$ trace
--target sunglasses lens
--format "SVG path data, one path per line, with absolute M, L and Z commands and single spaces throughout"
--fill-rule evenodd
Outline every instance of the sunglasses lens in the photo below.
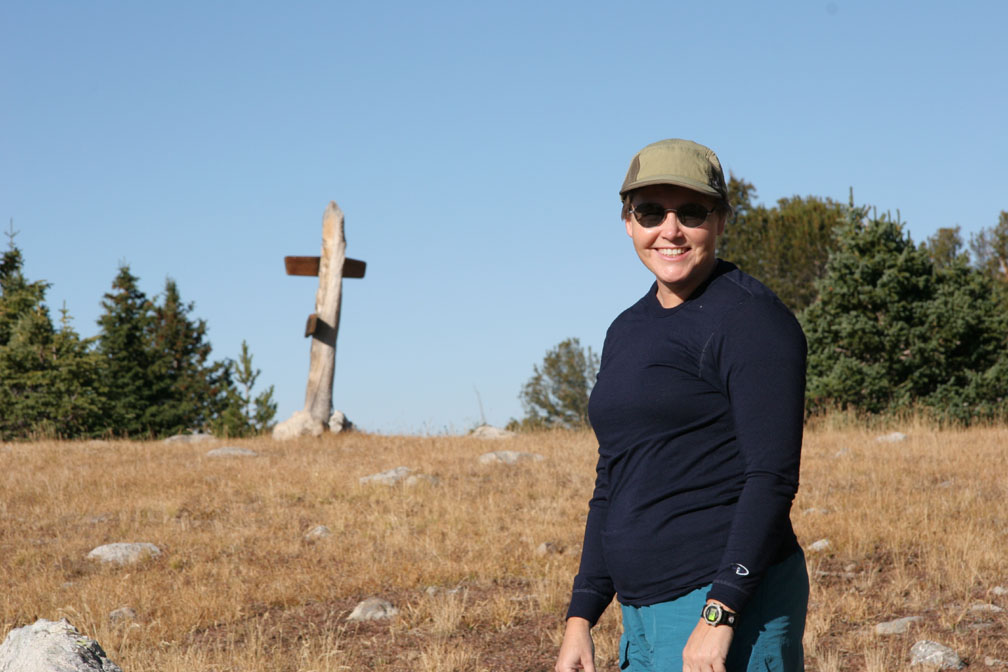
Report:
M 643 203 L 638 205 L 634 206 L 633 211 L 639 225 L 645 228 L 651 228 L 660 225 L 665 218 L 666 210 L 661 205 L 654 203 Z
M 702 225 L 707 218 L 709 212 L 706 208 L 698 204 L 691 203 L 682 205 L 678 208 L 677 213 L 678 218 L 682 225 L 688 227 L 693 228 Z

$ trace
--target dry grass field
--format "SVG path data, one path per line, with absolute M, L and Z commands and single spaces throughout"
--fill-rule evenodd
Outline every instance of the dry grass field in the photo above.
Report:
M 590 433 L 555 432 L 494 441 L 465 437 L 411 437 L 347 434 L 283 443 L 263 439 L 195 444 L 143 442 L 46 442 L 0 445 L 0 634 L 42 618 L 65 618 L 98 641 L 126 672 L 329 670 L 505 671 L 550 670 L 558 645 L 594 473 L 595 443 Z M 825 425 L 807 430 L 801 487 L 792 515 L 802 545 L 828 538 L 829 550 L 807 554 L 813 593 L 806 637 L 808 669 L 826 672 L 857 670 L 892 672 L 909 668 L 909 647 L 924 638 L 954 647 L 973 669 L 985 669 L 984 656 L 1008 659 L 1008 614 L 970 611 L 979 602 L 1008 608 L 1008 598 L 994 587 L 1008 587 L 1008 429 L 936 430 L 924 425 L 897 428 L 909 435 L 901 444 L 874 441 L 883 430 Z M 84 558 L 95 545 L 122 541 L 153 542 L 163 554 L 130 567 L 110 567 Z M 601 670 L 615 670 L 619 610 L 611 608 L 595 631 Z M 361 485 L 358 478 L 402 465 L 439 478 L 438 484 Z M 400 610 L 392 621 L 351 623 L 345 619 L 360 599 L 385 597 Z M 500 448 L 543 454 L 545 461 L 493 466 L 478 464 L 478 455 Z M 875 635 L 875 623 L 913 614 L 923 617 L 906 635 Z M 216 444 L 254 449 L 258 457 L 214 458 L 205 455 Z M 136 621 L 111 623 L 108 613 L 125 605 L 137 610 Z M 312 543 L 304 535 L 320 523 L 334 534 Z M 556 543 L 560 552 L 536 553 L 543 542 Z

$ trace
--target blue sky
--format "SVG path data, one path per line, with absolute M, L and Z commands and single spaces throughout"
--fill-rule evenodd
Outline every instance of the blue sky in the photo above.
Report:
M 345 281 L 333 403 L 370 432 L 462 433 L 484 419 L 497 426 L 523 413 L 516 395 L 548 348 L 570 336 L 599 350 L 609 321 L 644 292 L 650 282 L 619 222 L 618 187 L 637 148 L 664 137 L 686 137 L 714 147 L 726 168 L 755 184 L 760 203 L 798 194 L 848 199 L 901 214 L 917 242 L 944 226 L 960 225 L 967 235 L 995 223 L 1008 204 L 1008 82 L 1003 39 L 1008 3 L 988 2 L 591 2 L 64 2 L 3 0 L 0 14 L 0 216 L 13 221 L 29 278 L 52 282 L 47 301 L 54 313 L 65 303 L 82 335 L 94 335 L 101 301 L 121 263 L 128 263 L 147 295 L 158 295 L 169 275 L 208 325 L 215 358 L 235 357 L 247 339 L 264 383 L 275 385 L 281 420 L 303 405 L 309 349 L 302 325 L 313 308 L 316 281 L 284 275 L 282 256 L 319 254 L 322 210 L 334 199 L 345 211 L 348 255 L 368 262 L 366 279 Z

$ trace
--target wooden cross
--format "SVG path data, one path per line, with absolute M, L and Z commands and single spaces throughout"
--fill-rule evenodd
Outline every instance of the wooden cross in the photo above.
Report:
M 319 276 L 319 287 L 316 295 L 315 312 L 308 317 L 304 337 L 312 336 L 309 374 L 304 408 L 313 418 L 327 425 L 332 411 L 332 393 L 335 363 L 335 344 L 339 325 L 342 283 L 342 278 L 364 278 L 366 262 L 345 258 L 344 215 L 335 202 L 330 202 L 323 215 L 322 253 L 320 257 L 288 256 L 284 258 L 286 273 L 290 275 Z

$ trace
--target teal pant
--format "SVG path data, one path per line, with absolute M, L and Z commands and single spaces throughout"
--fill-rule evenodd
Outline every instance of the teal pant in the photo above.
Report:
M 802 644 L 809 592 L 808 577 L 803 553 L 800 551 L 770 568 L 740 616 L 726 662 L 727 672 L 799 672 L 804 670 L 804 653 Z M 682 651 L 690 634 L 696 626 L 709 589 L 708 585 L 671 601 L 640 607 L 622 605 L 623 633 L 620 644 L 620 668 L 632 672 L 682 672 Z

